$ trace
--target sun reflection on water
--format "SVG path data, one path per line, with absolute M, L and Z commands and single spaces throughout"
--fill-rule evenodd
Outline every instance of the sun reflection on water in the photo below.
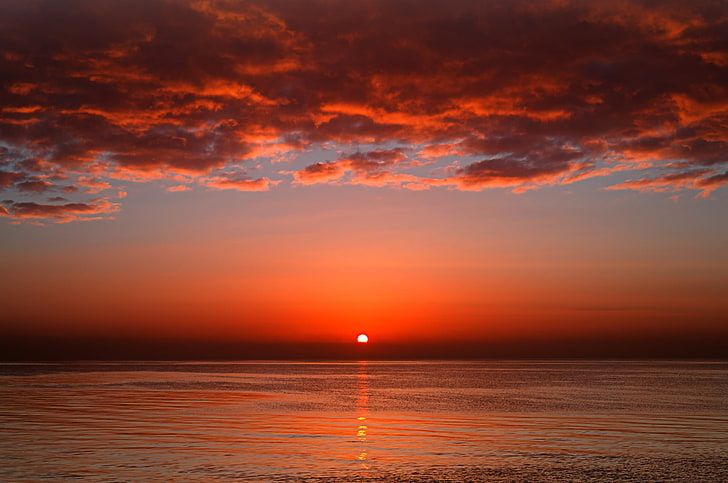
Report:
M 367 447 L 367 440 L 369 397 L 368 374 L 366 361 L 360 361 L 358 372 L 357 395 L 357 421 L 358 425 L 356 437 L 359 448 L 359 454 L 357 458 L 361 463 L 361 469 L 368 470 L 371 466 L 368 460 Z

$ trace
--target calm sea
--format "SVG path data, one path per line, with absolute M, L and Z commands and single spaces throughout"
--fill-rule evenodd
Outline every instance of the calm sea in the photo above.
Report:
M 432 362 L 277 363 L 265 362 L 223 363 L 104 363 L 0 365 L 0 482 L 22 482 L 79 480 L 93 482 L 344 481 L 728 481 L 728 363 L 631 362 Z

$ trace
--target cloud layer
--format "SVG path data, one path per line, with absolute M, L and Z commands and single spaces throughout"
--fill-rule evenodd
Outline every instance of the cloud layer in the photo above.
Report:
M 728 183 L 728 4 L 709 1 L 512 1 L 508 2 L 424 1 L 335 1 L 331 2 L 164 0 L 100 3 L 89 0 L 10 0 L 0 4 L 0 188 L 9 198 L 0 214 L 11 219 L 66 221 L 111 216 L 128 183 L 157 181 L 173 192 L 198 188 L 261 191 L 282 184 L 346 183 L 421 189 L 478 189 L 505 187 L 518 191 L 603 176 L 603 188 L 651 191 L 692 191 L 704 197 Z M 304 164 L 296 154 L 311 151 L 323 154 L 319 162 Z

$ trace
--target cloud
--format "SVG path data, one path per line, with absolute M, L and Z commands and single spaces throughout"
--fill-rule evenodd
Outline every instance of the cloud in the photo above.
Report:
M 384 150 L 375 150 L 367 152 L 356 152 L 333 161 L 319 162 L 309 165 L 297 172 L 292 172 L 296 181 L 302 184 L 327 183 L 341 181 L 350 184 L 365 184 L 382 186 L 392 184 L 400 184 L 405 179 L 409 181 L 417 180 L 414 176 L 396 175 L 389 170 L 390 167 L 405 164 L 408 158 L 403 149 L 399 148 Z M 354 175 L 344 179 L 347 174 Z
M 192 188 L 186 185 L 175 185 L 167 188 L 166 187 L 166 191 L 171 192 L 177 192 L 188 191 L 192 189 Z
M 0 6 L 0 71 L 0 188 L 21 191 L 27 196 L 62 187 L 54 176 L 66 176 L 79 193 L 117 189 L 116 182 L 194 181 L 214 189 L 261 190 L 291 178 L 232 178 L 215 174 L 242 169 L 248 164 L 290 162 L 295 183 L 331 182 L 407 186 L 406 178 L 417 186 L 477 189 L 505 186 L 518 190 L 603 177 L 602 185 L 644 190 L 645 185 L 614 182 L 614 173 L 652 165 L 644 179 L 659 179 L 667 169 L 677 176 L 709 168 L 718 177 L 728 168 L 728 60 L 725 37 L 728 26 L 728 5 L 702 0 L 691 2 L 628 0 L 623 2 L 527 0 L 505 2 L 423 1 L 414 9 L 404 0 L 290 2 L 241 0 L 156 0 L 97 4 L 88 0 L 4 2 Z M 722 178 L 668 185 L 678 189 L 719 189 Z M 297 152 L 352 153 L 314 163 Z M 434 175 L 417 170 L 417 159 L 431 163 Z M 407 146 L 404 160 L 392 151 L 392 146 Z M 456 159 L 456 171 L 445 169 Z
M 82 220 L 101 219 L 106 218 L 108 214 L 118 211 L 118 204 L 102 199 L 94 202 L 86 203 L 44 204 L 33 202 L 11 202 L 7 204 L 7 208 L 3 208 L 2 215 L 16 219 L 49 220 L 58 223 L 62 223 Z
M 9 187 L 13 185 L 16 181 L 20 181 L 25 177 L 22 173 L 18 172 L 14 172 L 0 171 L 0 189 Z
M 45 181 L 35 180 L 31 180 L 18 183 L 14 186 L 21 192 L 34 193 L 42 193 L 46 191 L 51 190 L 54 186 L 53 184 Z
M 113 188 L 113 186 L 109 183 L 96 176 L 81 176 L 75 181 L 85 187 L 87 193 L 97 193 L 104 190 Z
M 199 180 L 200 183 L 210 188 L 223 189 L 231 189 L 239 191 L 268 191 L 271 185 L 276 183 L 267 178 L 250 179 L 244 172 L 234 172 L 232 173 L 224 173 L 218 176 L 204 177 Z M 180 191 L 179 188 L 173 191 Z
M 629 179 L 619 184 L 608 187 L 607 189 L 632 189 L 640 191 L 664 192 L 677 191 L 683 189 L 692 189 L 703 190 L 697 195 L 700 197 L 707 197 L 716 189 L 721 186 L 728 184 L 728 172 L 717 174 L 712 170 L 707 169 L 683 172 L 671 173 L 656 177 L 649 177 L 633 180 Z
M 346 166 L 338 161 L 328 161 L 326 162 L 318 162 L 308 166 L 293 174 L 297 181 L 303 184 L 308 184 L 332 181 L 341 177 L 346 173 Z
M 728 171 L 723 173 L 699 179 L 696 182 L 696 186 L 700 187 L 709 188 L 713 188 L 724 185 L 728 184 Z

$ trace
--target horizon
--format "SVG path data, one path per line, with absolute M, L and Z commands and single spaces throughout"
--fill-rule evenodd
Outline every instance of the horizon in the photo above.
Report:
M 572 339 L 530 339 L 491 341 L 445 341 L 438 343 L 371 342 L 367 344 L 335 342 L 250 342 L 242 341 L 156 338 L 78 338 L 43 336 L 4 337 L 0 346 L 0 363 L 19 362 L 93 362 L 176 361 L 180 362 L 293 361 L 301 362 L 310 361 L 334 362 L 339 361 L 432 361 L 481 360 L 485 361 L 510 360 L 582 360 L 586 361 L 605 360 L 709 360 L 728 361 L 725 351 L 726 340 L 711 334 L 682 336 L 678 344 L 674 336 L 648 337 Z

